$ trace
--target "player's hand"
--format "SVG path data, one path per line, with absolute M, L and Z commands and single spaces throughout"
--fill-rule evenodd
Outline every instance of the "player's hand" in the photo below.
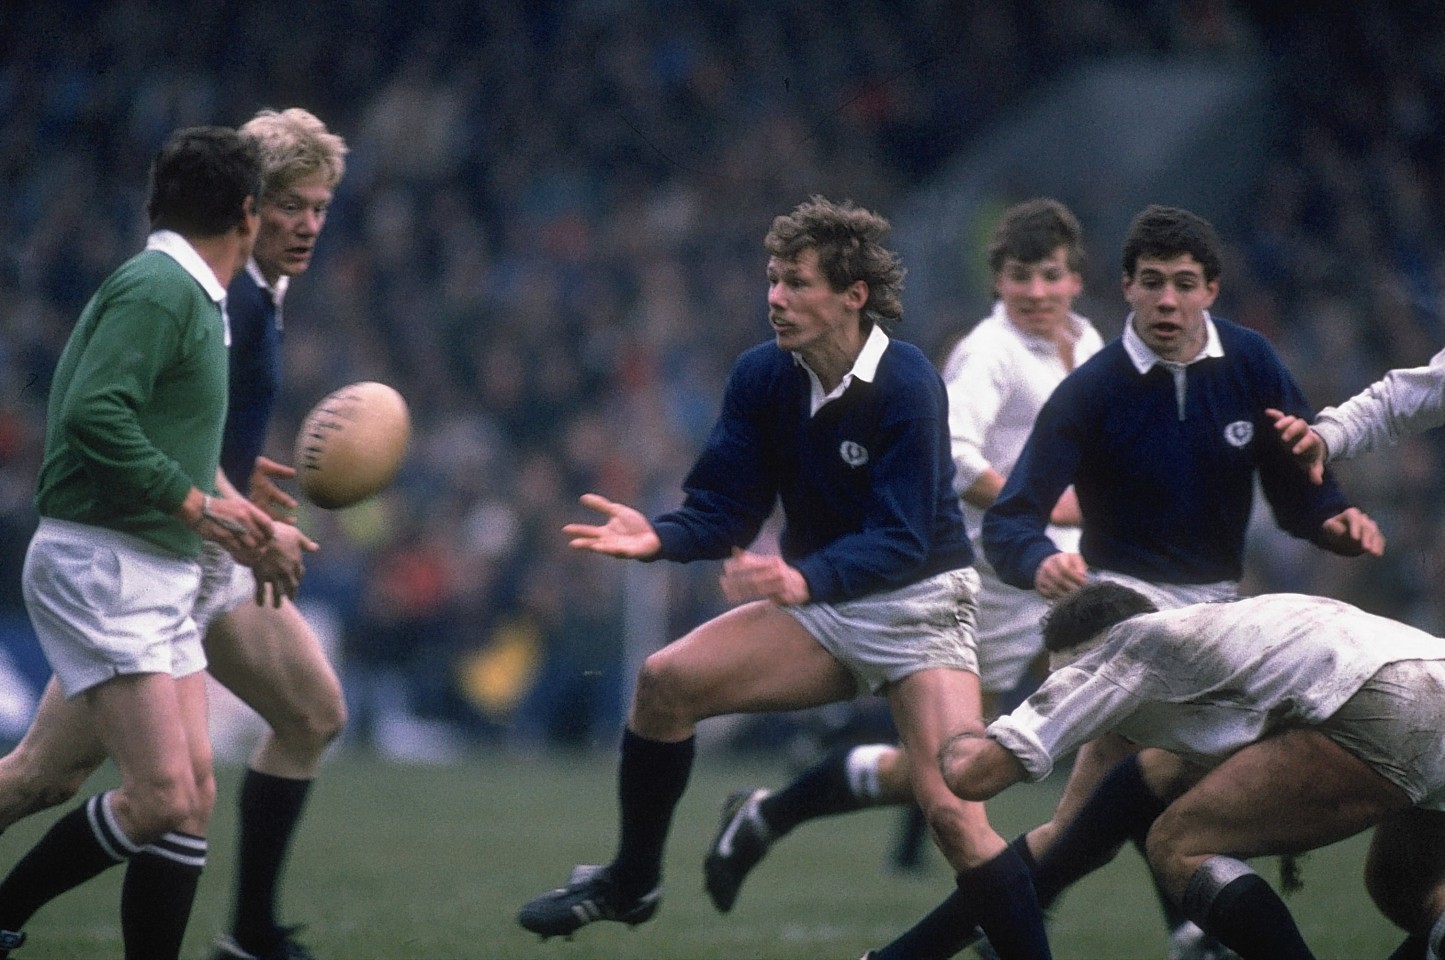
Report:
M 725 599 L 734 604 L 765 598 L 779 605 L 794 605 L 809 602 L 810 592 L 806 580 L 797 569 L 789 565 L 779 556 L 753 553 L 735 547 L 729 560 L 724 561 L 723 572 L 719 580 Z
M 279 607 L 284 597 L 294 600 L 305 572 L 304 555 L 319 549 L 319 545 L 293 525 L 282 523 L 275 526 L 275 537 L 260 554 L 252 568 L 256 583 L 255 602 L 260 606 Z
M 1044 560 L 1037 569 L 1035 577 L 1035 588 L 1045 599 L 1056 600 L 1081 587 L 1087 580 L 1087 564 L 1079 553 L 1058 552 L 1051 555 Z
M 1272 408 L 1267 408 L 1265 414 L 1271 418 L 1280 440 L 1296 461 L 1307 473 L 1312 482 L 1318 485 L 1323 483 L 1324 469 L 1328 451 L 1324 440 L 1313 430 L 1308 421 Z
M 564 525 L 563 533 L 570 537 L 569 544 L 572 548 L 588 550 L 622 558 L 647 559 L 655 555 L 661 547 L 661 542 L 648 519 L 636 509 L 589 492 L 578 499 L 582 505 L 606 515 L 608 519 L 602 526 L 574 523 Z
M 248 500 L 237 496 L 208 497 L 208 504 L 193 521 L 192 527 L 204 539 L 218 543 L 239 562 L 248 566 L 252 565 L 273 537 L 275 525 L 266 513 Z
M 1326 548 L 1343 556 L 1357 556 L 1364 554 L 1377 557 L 1382 556 L 1386 543 L 1385 538 L 1375 521 L 1357 508 L 1351 507 L 1324 522 L 1322 526 Z
M 249 482 L 250 500 L 275 520 L 294 525 L 298 520 L 294 512 L 298 501 L 275 483 L 276 479 L 293 479 L 297 474 L 295 468 L 274 461 L 264 456 L 257 456 Z

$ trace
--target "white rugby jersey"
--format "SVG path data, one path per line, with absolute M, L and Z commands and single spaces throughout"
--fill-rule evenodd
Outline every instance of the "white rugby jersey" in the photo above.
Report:
M 1070 371 L 1061 360 L 1056 345 L 1048 339 L 1026 333 L 1009 320 L 1002 301 L 996 301 L 992 313 L 980 321 L 951 351 L 941 370 L 948 389 L 951 444 L 955 468 L 955 489 L 960 495 L 990 467 L 1007 479 L 1014 467 L 1043 404 Z M 1074 369 L 1103 347 L 1098 330 L 1084 317 L 1071 313 L 1068 320 L 1074 340 L 1073 353 Z M 983 510 L 963 501 L 964 517 L 976 547 Z M 1078 528 L 1049 528 L 1062 549 L 1077 550 Z
M 986 734 L 1017 756 L 1032 781 L 1048 776 L 1056 760 L 1103 733 L 1113 731 L 1141 745 L 1163 748 L 1210 767 L 1279 728 L 1315 724 L 1329 717 L 1384 665 L 1401 660 L 1445 659 L 1445 640 L 1336 600 L 1295 594 L 1270 594 L 1221 603 L 1201 604 L 1135 617 L 1114 627 L 1103 640 L 1085 650 L 1073 663 L 1055 670 L 1025 704 L 990 724 Z
M 1329 460 L 1343 460 L 1367 452 L 1387 443 L 1395 443 L 1404 435 L 1416 433 L 1445 424 L 1445 349 L 1434 356 L 1426 366 L 1390 370 L 1383 378 L 1337 407 L 1327 407 L 1319 412 L 1313 427 L 1327 444 Z

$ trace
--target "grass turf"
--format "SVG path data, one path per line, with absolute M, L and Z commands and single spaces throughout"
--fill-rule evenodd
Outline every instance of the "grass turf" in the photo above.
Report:
M 523 901 L 562 882 L 573 863 L 606 860 L 616 836 L 613 756 L 487 757 L 442 767 L 398 765 L 351 754 L 331 760 L 314 790 L 286 879 L 283 919 L 308 924 L 301 937 L 322 960 L 521 960 L 711 960 L 715 958 L 851 958 L 885 942 L 932 907 L 951 888 L 952 878 L 936 850 L 926 850 L 922 873 L 897 875 L 888 868 L 888 855 L 901 823 L 898 810 L 878 810 L 806 824 L 782 841 L 752 875 L 731 915 L 717 915 L 701 889 L 701 861 L 725 794 L 740 785 L 779 786 L 790 774 L 780 762 L 703 753 L 673 825 L 663 906 L 655 920 L 636 929 L 601 923 L 580 931 L 574 940 L 541 942 L 515 925 L 514 914 Z M 1126 849 L 1114 863 L 1083 881 L 1065 896 L 1050 922 L 1053 951 L 1062 960 L 1162 958 L 1166 949 L 1159 908 L 1138 854 Z M 1305 889 L 1288 900 L 1308 940 L 1321 960 L 1384 957 L 1402 937 L 1368 902 L 1360 879 L 1366 840 L 1358 837 L 1310 855 L 1304 862 Z M 118 869 L 50 903 L 26 926 L 31 940 L 15 957 L 36 960 L 120 956 Z M 207 868 L 187 936 L 185 958 L 209 958 L 214 937 L 225 928 L 233 874 L 238 767 L 218 770 L 219 795 Z M 1017 786 L 989 806 L 994 824 L 1007 839 L 1049 815 L 1063 777 L 1058 774 L 1045 784 Z M 55 818 L 43 813 L 11 828 L 0 841 L 0 866 L 9 867 Z M 104 770 L 86 787 L 91 792 L 111 785 Z M 1273 860 L 1256 864 L 1272 883 L 1278 878 Z

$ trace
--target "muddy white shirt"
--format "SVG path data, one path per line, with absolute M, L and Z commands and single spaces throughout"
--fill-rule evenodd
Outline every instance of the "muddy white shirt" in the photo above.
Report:
M 1398 441 L 1401 437 L 1445 424 L 1445 349 L 1434 356 L 1426 366 L 1391 370 L 1380 380 L 1337 407 L 1327 407 L 1320 412 L 1313 427 L 1326 443 L 1330 460 L 1342 460 Z
M 1291 594 L 1270 594 L 1217 604 L 1202 604 L 1135 617 L 1114 627 L 1106 638 L 1054 672 L 1021 707 L 991 723 L 986 734 L 1017 756 L 1032 781 L 1049 775 L 1056 760 L 1105 732 L 1113 731 L 1141 745 L 1163 748 L 1210 767 L 1264 736 L 1284 727 L 1314 725 L 1329 717 L 1386 663 L 1417 659 L 1445 659 L 1445 640 L 1333 599 Z

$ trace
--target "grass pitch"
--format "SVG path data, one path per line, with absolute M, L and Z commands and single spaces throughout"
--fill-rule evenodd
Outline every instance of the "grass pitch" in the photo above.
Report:
M 654 921 L 634 929 L 603 923 L 581 930 L 573 941 L 541 941 L 517 927 L 513 916 L 523 901 L 562 882 L 574 862 L 604 862 L 613 852 L 615 832 L 614 755 L 525 758 L 486 755 L 440 767 L 398 765 L 351 754 L 331 760 L 314 790 L 285 884 L 284 919 L 308 924 L 301 937 L 322 960 L 695 960 L 852 958 L 887 941 L 940 901 L 953 883 L 941 857 L 930 847 L 920 874 L 894 874 L 887 859 L 901 821 L 897 810 L 879 810 L 807 823 L 782 841 L 750 877 L 732 914 L 718 916 L 702 891 L 701 862 L 725 794 L 741 785 L 779 786 L 791 775 L 781 762 L 703 752 L 673 824 L 663 907 Z M 1161 960 L 1166 948 L 1157 902 L 1138 855 L 1126 849 L 1115 862 L 1067 893 L 1050 926 L 1054 954 L 1061 960 Z M 1305 890 L 1288 901 L 1318 957 L 1339 960 L 1386 956 L 1402 937 L 1370 905 L 1360 880 L 1366 839 L 1357 838 L 1310 855 L 1304 862 Z M 49 904 L 26 928 L 31 938 L 16 960 L 120 957 L 118 910 L 121 871 L 115 870 Z M 218 771 L 220 789 L 208 860 L 183 956 L 209 960 L 213 939 L 226 925 L 233 871 L 238 767 Z M 1063 775 L 1043 784 L 1017 786 L 990 805 L 992 822 L 1007 839 L 1050 813 Z M 8 830 L 0 842 L 0 868 L 10 866 L 55 818 L 43 813 Z M 1273 860 L 1256 865 L 1272 883 L 1278 876 Z M 87 787 L 92 791 L 111 786 L 104 771 Z

